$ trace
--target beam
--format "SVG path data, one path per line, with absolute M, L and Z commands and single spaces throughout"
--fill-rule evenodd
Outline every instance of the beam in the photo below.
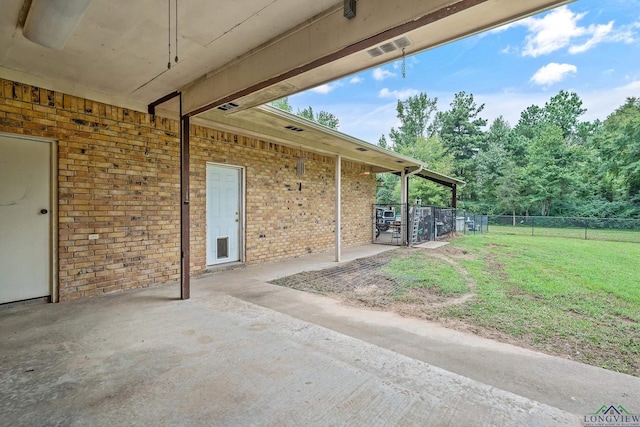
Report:
M 345 19 L 340 8 L 298 28 L 278 39 L 267 44 L 225 68 L 211 74 L 185 90 L 185 110 L 188 115 L 195 115 L 273 85 L 373 46 L 418 26 L 433 22 L 464 7 L 470 7 L 485 0 L 461 0 L 452 7 L 450 0 L 405 0 L 390 2 L 386 0 L 374 0 L 360 3 L 357 18 L 349 20 Z
M 155 109 L 157 106 L 162 104 L 178 96 L 180 96 L 180 92 L 175 91 L 162 97 L 155 101 L 154 101 L 148 105 L 148 114 L 152 115 L 156 115 Z
M 433 182 L 446 187 L 451 188 L 458 184 L 438 179 L 422 173 L 418 173 L 414 175 Z M 398 172 L 394 172 L 395 175 L 400 176 L 402 175 Z M 460 183 L 465 185 L 464 181 L 457 181 Z
M 181 139 L 180 162 L 181 176 L 180 187 L 181 199 L 180 197 L 181 211 L 180 219 L 181 227 L 181 300 L 190 299 L 190 198 L 189 200 L 190 186 L 189 178 L 190 162 L 190 120 L 189 116 L 183 116 L 181 110 Z
M 226 103 L 248 96 L 239 103 L 241 108 L 251 107 L 397 59 L 404 53 L 409 55 L 450 42 L 558 5 L 568 3 L 568 0 L 531 0 L 516 2 L 512 0 L 394 0 L 369 0 L 359 4 L 357 17 L 349 20 L 344 18 L 342 7 L 337 7 L 268 42 L 221 68 L 192 83 L 184 89 L 185 111 L 188 116 L 196 115 Z M 372 57 L 364 52 L 407 34 L 412 42 L 407 46 L 389 53 Z

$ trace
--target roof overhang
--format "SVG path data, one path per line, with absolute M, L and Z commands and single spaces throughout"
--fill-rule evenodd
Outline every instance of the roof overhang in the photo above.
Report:
M 412 176 L 416 176 L 436 183 L 447 187 L 452 188 L 455 186 L 460 187 L 464 187 L 466 184 L 466 182 L 455 178 L 444 175 L 426 168 L 418 169 L 408 171 Z M 397 175 L 400 175 L 400 172 L 393 172 Z
M 275 142 L 282 145 L 331 156 L 340 156 L 344 159 L 370 166 L 373 173 L 396 173 L 418 171 L 416 175 L 447 186 L 464 185 L 463 181 L 429 170 L 423 162 L 364 141 L 268 105 L 265 105 L 229 114 L 213 109 L 194 118 L 194 123 L 209 127 Z
M 563 0 L 371 0 L 357 2 L 357 13 L 353 19 L 345 19 L 343 0 L 276 0 L 226 1 L 193 0 L 180 3 L 175 13 L 160 6 L 156 0 L 92 0 L 82 18 L 60 50 L 48 49 L 25 38 L 22 31 L 32 0 L 3 0 L 0 16 L 0 76 L 37 86 L 123 107 L 137 109 L 176 91 L 183 92 L 183 113 L 192 116 L 232 101 L 243 110 L 396 60 L 403 55 L 410 55 L 570 2 Z M 176 41 L 179 42 L 179 62 L 173 62 Z M 56 4 L 65 2 L 40 0 L 40 4 Z M 168 53 L 168 40 L 173 47 Z

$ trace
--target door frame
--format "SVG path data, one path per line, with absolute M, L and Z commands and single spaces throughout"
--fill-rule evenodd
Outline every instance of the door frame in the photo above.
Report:
M 239 174 L 238 184 L 239 216 L 238 244 L 239 260 L 235 261 L 230 261 L 225 263 L 211 264 L 210 265 L 206 263 L 207 253 L 207 246 L 205 243 L 205 264 L 207 269 L 222 267 L 230 264 L 245 263 L 246 233 L 246 167 L 242 166 L 226 164 L 226 163 L 213 162 L 207 161 L 205 167 L 205 194 L 209 191 L 206 182 L 207 166 L 209 165 L 236 170 Z M 205 204 L 205 214 L 206 224 L 208 228 L 208 214 L 206 211 L 206 201 Z M 205 241 L 209 238 L 206 236 Z
M 50 293 L 50 300 L 53 304 L 59 301 L 58 272 L 58 139 L 47 138 L 4 132 L 0 132 L 0 136 L 37 142 L 48 143 L 50 146 L 50 175 L 49 179 L 50 183 L 49 196 L 50 207 L 49 228 L 50 261 L 48 266 L 50 281 L 49 285 Z

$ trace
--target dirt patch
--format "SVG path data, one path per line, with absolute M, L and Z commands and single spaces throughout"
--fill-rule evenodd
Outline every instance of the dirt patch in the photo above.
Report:
M 447 246 L 440 248 L 440 252 L 433 252 L 433 254 L 440 255 L 444 255 L 456 259 L 473 260 L 477 260 L 476 256 L 472 253 L 465 250 L 457 247 Z
M 473 255 L 460 250 L 444 247 L 439 250 L 402 248 L 382 253 L 371 257 L 359 259 L 336 267 L 318 271 L 304 272 L 273 281 L 273 284 L 311 292 L 320 293 L 340 300 L 350 305 L 361 306 L 395 312 L 402 315 L 418 317 L 431 320 L 439 318 L 439 310 L 456 305 L 464 304 L 476 296 L 475 292 L 476 282 L 458 261 L 460 259 L 473 259 Z M 435 288 L 406 286 L 406 278 L 394 276 L 384 271 L 383 267 L 395 260 L 416 254 L 450 264 L 464 279 L 469 292 L 459 296 L 444 296 Z

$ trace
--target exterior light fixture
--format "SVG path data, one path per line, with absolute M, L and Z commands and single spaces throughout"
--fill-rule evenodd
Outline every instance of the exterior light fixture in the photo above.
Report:
M 33 42 L 45 47 L 56 50 L 61 50 L 82 19 L 91 0 L 33 0 L 29 9 L 22 32 L 25 37 Z
M 354 18 L 356 15 L 356 1 L 358 0 L 344 0 L 344 14 L 343 14 L 345 18 L 350 19 Z
M 296 154 L 295 158 L 297 158 L 295 172 L 296 170 L 296 174 L 299 178 L 303 176 L 305 172 L 305 162 L 303 161 L 307 158 L 305 156 L 297 155 Z

